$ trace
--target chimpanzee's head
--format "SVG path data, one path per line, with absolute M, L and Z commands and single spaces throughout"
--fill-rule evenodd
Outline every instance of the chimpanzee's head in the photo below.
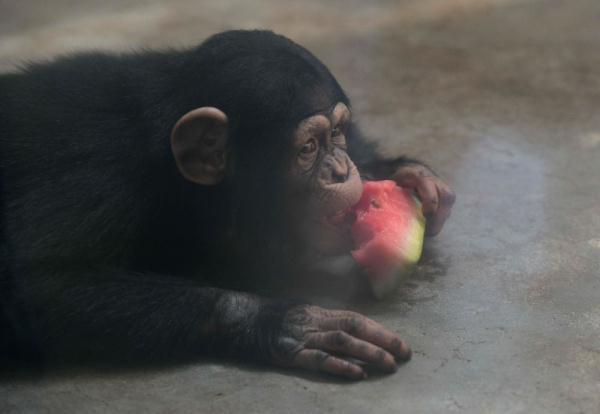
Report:
M 340 86 L 325 66 L 305 49 L 286 38 L 266 31 L 232 31 L 213 36 L 190 54 L 187 75 L 195 79 L 187 92 L 194 104 L 178 121 L 172 131 L 171 144 L 177 166 L 184 177 L 201 186 L 230 186 L 233 194 L 233 213 L 245 231 L 266 239 L 278 231 L 282 239 L 294 240 L 299 244 L 323 254 L 331 254 L 349 250 L 349 227 L 345 221 L 348 208 L 357 202 L 362 192 L 362 184 L 357 168 L 347 154 L 347 135 L 351 122 L 349 101 Z

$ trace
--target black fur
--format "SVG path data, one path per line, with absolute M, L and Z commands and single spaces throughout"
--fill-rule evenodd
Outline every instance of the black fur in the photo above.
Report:
M 171 357 L 196 354 L 210 347 L 228 355 L 263 358 L 269 329 L 276 329 L 289 303 L 256 298 L 220 288 L 243 286 L 256 269 L 268 269 L 262 258 L 273 255 L 273 249 L 285 250 L 285 234 L 278 234 L 278 174 L 286 141 L 299 120 L 348 99 L 329 71 L 308 51 L 285 38 L 266 31 L 232 31 L 213 36 L 196 49 L 118 55 L 90 53 L 64 57 L 50 62 L 25 65 L 18 73 L 0 75 L 0 265 L 3 338 L 3 353 L 28 344 L 29 355 L 41 348 L 45 356 L 93 357 L 104 356 Z M 184 180 L 177 170 L 168 145 L 171 128 L 181 115 L 199 106 L 216 106 L 228 114 L 233 144 L 237 149 L 233 178 L 216 187 L 198 187 Z M 349 143 L 351 154 L 362 168 L 376 160 L 373 147 L 362 140 L 355 128 Z M 235 251 L 229 242 L 234 238 L 238 247 Z

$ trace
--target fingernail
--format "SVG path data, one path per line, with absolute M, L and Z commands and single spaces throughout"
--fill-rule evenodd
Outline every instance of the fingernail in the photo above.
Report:
M 405 352 L 404 354 L 400 355 L 395 358 L 397 362 L 401 362 L 404 363 L 410 361 L 412 357 L 412 351 L 409 347 Z

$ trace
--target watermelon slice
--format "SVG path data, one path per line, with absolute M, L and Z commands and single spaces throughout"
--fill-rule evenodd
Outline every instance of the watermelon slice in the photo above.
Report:
M 352 253 L 357 263 L 365 269 L 373 292 L 376 298 L 380 298 L 394 289 L 400 280 L 408 275 L 420 258 L 422 250 L 425 226 L 425 220 L 421 211 L 421 204 L 411 191 L 398 187 L 395 182 L 389 180 L 365 182 L 362 197 L 354 208 L 356 219 L 352 227 L 352 234 L 356 248 Z

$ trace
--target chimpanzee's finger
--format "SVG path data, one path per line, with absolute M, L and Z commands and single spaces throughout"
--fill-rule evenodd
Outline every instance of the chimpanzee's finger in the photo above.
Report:
M 435 213 L 438 207 L 438 192 L 436 182 L 432 176 L 423 174 L 416 170 L 412 169 L 407 169 L 398 173 L 393 177 L 398 185 L 405 188 L 414 190 L 422 203 L 422 211 L 425 216 L 429 216 Z
M 435 215 L 438 209 L 439 202 L 438 193 L 438 189 L 435 180 L 431 178 L 422 178 L 417 180 L 415 189 L 418 196 L 422 204 L 422 211 L 425 216 L 430 216 Z
M 322 329 L 331 330 L 342 330 L 353 336 L 378 346 L 394 355 L 398 361 L 406 361 L 410 360 L 412 353 L 408 345 L 394 333 L 376 322 L 357 313 L 349 311 L 342 311 L 337 314 L 337 318 L 329 319 L 322 324 Z
M 315 348 L 329 351 L 333 351 L 344 356 L 348 356 L 371 364 L 386 372 L 395 372 L 397 369 L 395 358 L 390 353 L 377 346 L 352 336 L 341 330 L 335 331 L 322 332 L 311 334 L 305 346 L 308 348 Z
M 358 380 L 366 378 L 366 374 L 360 366 L 351 362 L 333 356 L 323 351 L 314 349 L 303 349 L 294 357 L 294 366 L 310 370 L 326 372 L 334 375 L 343 376 L 351 379 Z
M 440 232 L 445 222 L 450 216 L 452 207 L 454 204 L 456 197 L 454 193 L 447 185 L 441 183 L 438 185 L 439 203 L 438 209 L 435 214 L 428 219 L 426 233 L 429 236 L 435 236 Z
M 410 360 L 412 356 L 412 352 L 408 344 L 404 341 L 396 334 L 373 320 L 367 319 L 367 321 L 362 330 L 358 332 L 355 336 L 374 344 L 392 353 L 396 358 L 396 360 L 404 362 Z

